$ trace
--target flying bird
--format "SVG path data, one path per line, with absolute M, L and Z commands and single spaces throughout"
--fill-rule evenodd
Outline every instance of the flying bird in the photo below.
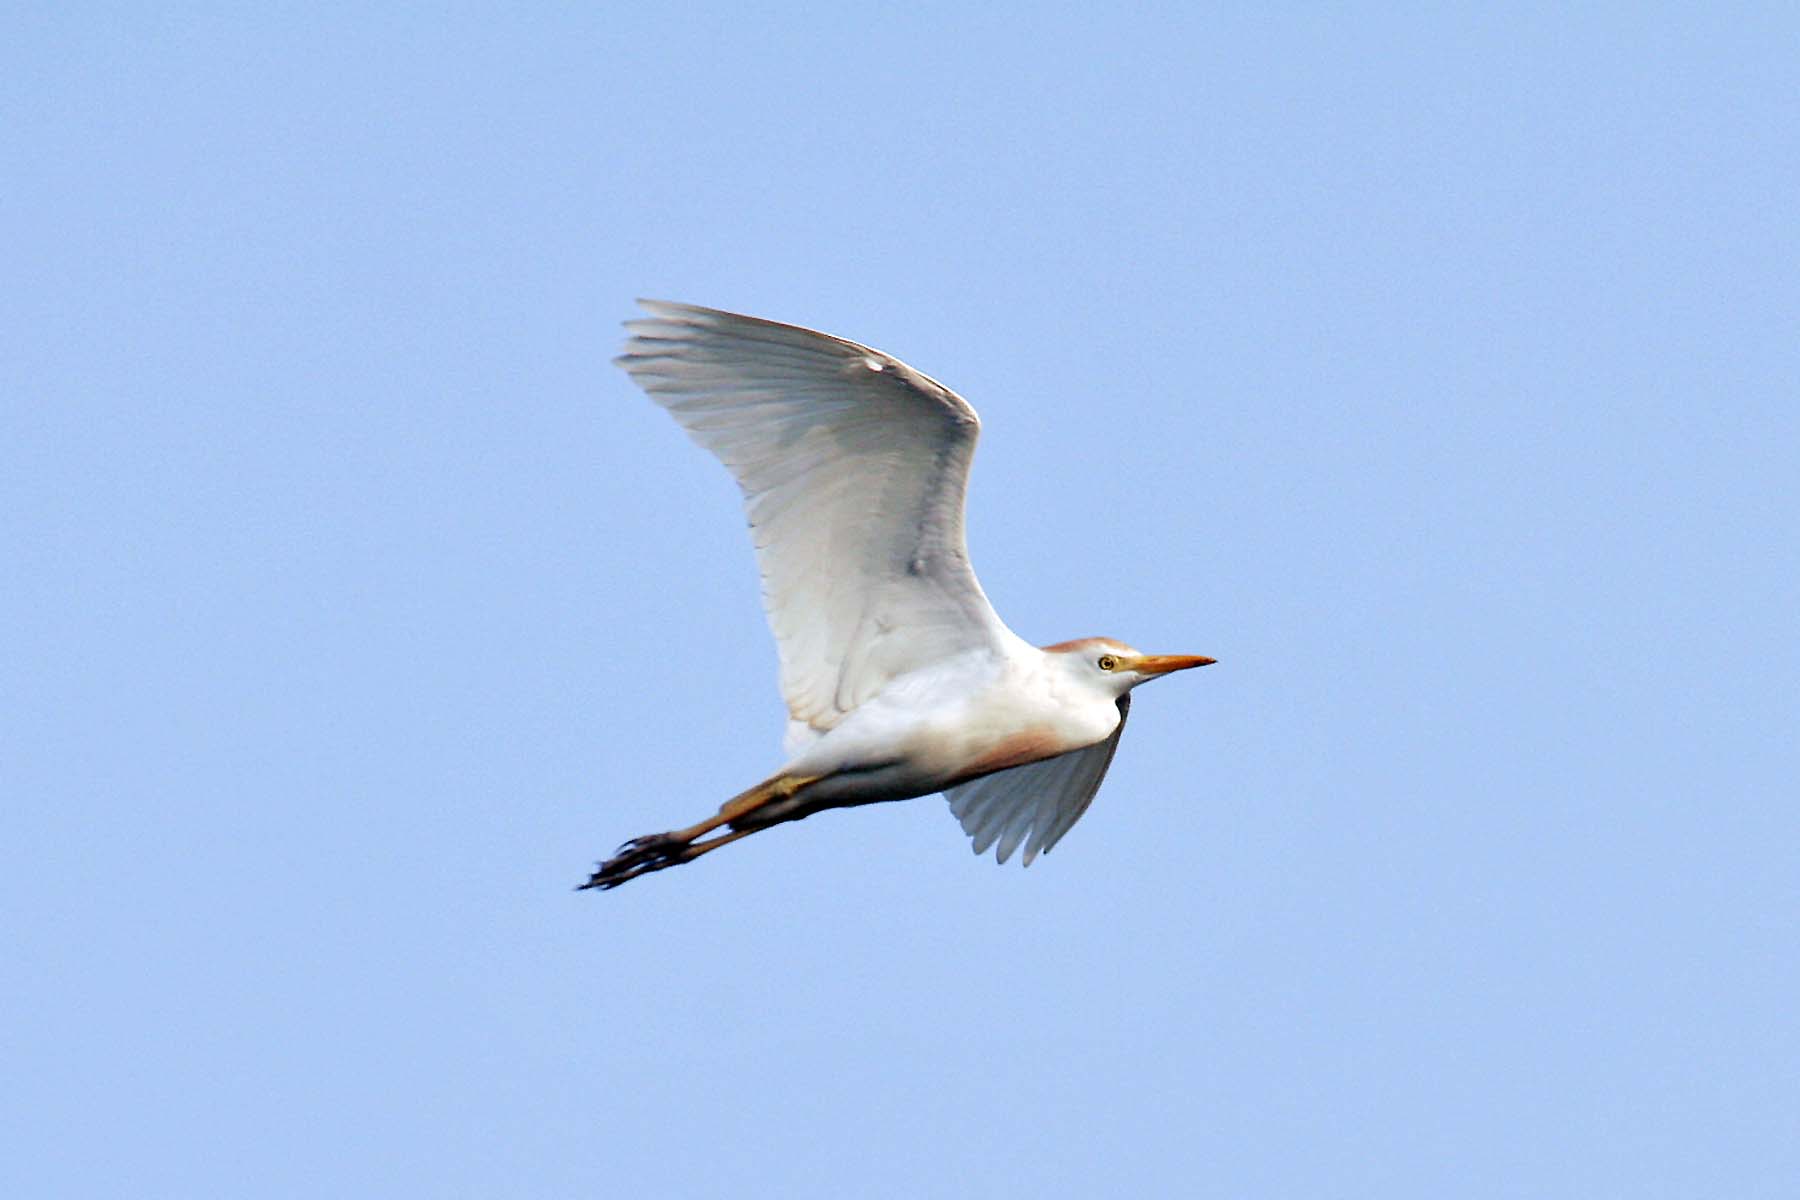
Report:
M 823 811 L 944 792 L 978 856 L 994 846 L 1002 864 L 1022 845 L 1024 864 L 1052 848 L 1088 808 L 1117 750 L 1134 687 L 1170 673 L 1210 664 L 1209 656 L 1144 654 L 1111 638 L 1089 637 L 1039 648 L 1014 635 L 990 606 L 969 563 L 964 534 L 965 489 L 980 426 L 974 408 L 950 389 L 883 352 L 813 330 L 697 306 L 641 300 L 650 316 L 625 323 L 630 337 L 617 363 L 732 473 L 745 498 L 788 714 L 785 765 L 694 825 L 627 841 L 582 887 L 608 889 L 647 873 L 682 864 L 756 832 Z

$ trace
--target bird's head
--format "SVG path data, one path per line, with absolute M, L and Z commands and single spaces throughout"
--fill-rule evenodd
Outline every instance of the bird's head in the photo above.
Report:
M 1118 696 L 1141 684 L 1171 673 L 1214 663 L 1214 658 L 1192 655 L 1146 655 L 1123 643 L 1111 638 L 1095 637 L 1066 642 L 1042 648 L 1065 669 L 1086 685 L 1100 688 Z

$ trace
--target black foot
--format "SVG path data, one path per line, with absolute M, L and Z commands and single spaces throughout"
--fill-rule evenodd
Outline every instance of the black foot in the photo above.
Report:
M 667 833 L 658 833 L 635 838 L 623 844 L 613 856 L 599 865 L 586 882 L 578 886 L 577 890 L 593 889 L 608 890 L 642 874 L 674 865 L 682 860 L 679 853 L 687 848 L 688 844 Z

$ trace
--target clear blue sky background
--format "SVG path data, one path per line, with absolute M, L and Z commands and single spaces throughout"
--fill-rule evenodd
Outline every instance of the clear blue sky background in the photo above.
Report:
M 14 5 L 0 37 L 0 479 L 6 1066 L 7 1196 L 653 1196 L 1790 1197 L 1800 1173 L 1800 416 L 1800 21 L 1789 8 L 1542 7 L 1498 17 L 1420 8 L 1275 9 L 610 5 L 519 13 L 286 6 L 165 11 Z M 1222 663 L 1144 691 L 1112 776 L 1084 822 L 1029 872 L 975 859 L 940 799 L 822 817 L 604 896 L 569 890 L 619 840 L 696 818 L 776 764 L 782 717 L 747 538 L 727 476 L 608 364 L 637 294 L 692 300 L 826 328 L 894 352 L 966 394 L 987 422 L 971 495 L 971 549 L 1000 613 L 1036 642 L 1101 633 Z

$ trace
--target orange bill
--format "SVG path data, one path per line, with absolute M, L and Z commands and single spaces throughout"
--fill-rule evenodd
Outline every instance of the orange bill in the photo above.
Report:
M 1210 657 L 1189 655 L 1144 655 L 1130 661 L 1126 665 L 1130 669 L 1143 674 L 1158 675 L 1213 664 L 1216 660 Z

